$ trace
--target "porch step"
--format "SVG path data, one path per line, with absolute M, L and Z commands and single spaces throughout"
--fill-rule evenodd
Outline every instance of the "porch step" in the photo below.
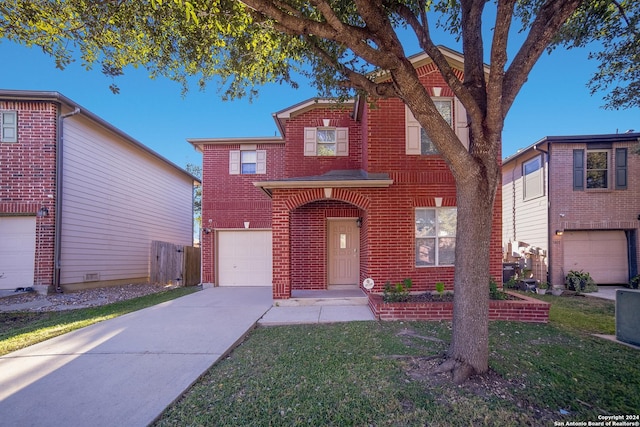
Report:
M 280 306 L 307 306 L 311 305 L 330 306 L 353 305 L 368 305 L 368 298 L 362 290 L 358 288 L 350 288 L 349 289 L 309 290 L 292 290 L 291 299 L 279 300 L 275 300 L 273 305 Z

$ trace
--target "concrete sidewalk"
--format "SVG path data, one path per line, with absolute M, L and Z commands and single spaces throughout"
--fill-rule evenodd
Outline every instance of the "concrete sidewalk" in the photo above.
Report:
M 0 357 L 0 426 L 63 426 L 67 427 L 102 426 L 147 426 L 215 363 L 226 355 L 258 322 L 262 325 L 374 320 L 367 306 L 338 306 L 274 307 L 270 287 L 247 288 L 211 288 L 72 332 L 7 355 Z

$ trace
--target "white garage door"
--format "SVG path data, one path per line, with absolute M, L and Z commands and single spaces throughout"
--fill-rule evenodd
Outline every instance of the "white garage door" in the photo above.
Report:
M 218 281 L 220 286 L 271 286 L 272 282 L 272 234 L 270 230 L 238 230 L 234 231 L 218 231 Z
M 564 246 L 564 268 L 565 274 L 571 270 L 582 270 L 589 273 L 597 284 L 620 284 L 628 282 L 628 268 L 627 243 L 624 231 L 570 231 L 563 234 Z
M 27 217 L 0 217 L 0 289 L 15 289 L 19 287 L 28 287 L 33 286 L 34 274 L 36 217 L 34 216 L 29 216 Z

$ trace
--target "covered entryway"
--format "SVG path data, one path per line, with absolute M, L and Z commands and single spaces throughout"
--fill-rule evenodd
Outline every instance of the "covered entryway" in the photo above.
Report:
M 359 282 L 359 270 L 360 242 L 359 229 L 355 218 L 351 219 L 328 219 L 328 246 L 327 250 L 328 258 L 328 285 L 357 285 Z
M 34 273 L 36 242 L 36 216 L 13 216 L 11 217 L 0 217 L 0 289 L 15 289 L 21 287 L 31 287 L 34 283 Z
M 628 256 L 627 254 L 628 246 L 625 232 L 621 230 L 593 230 L 591 231 L 566 231 L 563 235 L 564 267 L 565 276 L 571 270 L 582 270 L 589 273 L 597 284 L 618 284 L 627 283 L 629 278 Z
M 222 231 L 218 230 L 217 235 L 218 243 L 217 258 L 218 286 L 272 286 L 272 230 L 236 230 Z

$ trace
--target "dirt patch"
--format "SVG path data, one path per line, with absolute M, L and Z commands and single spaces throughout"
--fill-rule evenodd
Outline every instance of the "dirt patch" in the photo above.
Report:
M 477 375 L 473 376 L 461 385 L 454 384 L 450 373 L 435 373 L 436 369 L 446 360 L 444 351 L 438 354 L 427 356 L 397 356 L 396 359 L 400 361 L 401 366 L 409 381 L 413 381 L 430 390 L 438 390 L 432 394 L 438 395 L 442 405 L 454 405 L 465 402 L 469 402 L 468 397 L 473 396 L 484 401 L 490 401 L 494 400 L 507 401 L 524 412 L 533 415 L 533 418 L 545 423 L 558 419 L 558 413 L 550 408 L 541 408 L 533 405 L 519 396 L 524 395 L 518 392 L 527 388 L 527 384 L 519 379 L 507 379 L 491 369 L 483 375 Z M 421 336 L 409 328 L 406 328 L 397 335 L 402 338 L 403 343 L 408 347 L 424 350 L 422 343 L 428 342 L 432 343 L 439 349 L 446 343 L 438 338 Z
M 179 285 L 135 284 L 116 286 L 82 290 L 69 293 L 60 293 L 45 295 L 41 295 L 35 292 L 18 292 L 0 299 L 0 311 L 22 311 L 35 312 L 56 311 L 99 306 L 135 298 L 176 288 Z

